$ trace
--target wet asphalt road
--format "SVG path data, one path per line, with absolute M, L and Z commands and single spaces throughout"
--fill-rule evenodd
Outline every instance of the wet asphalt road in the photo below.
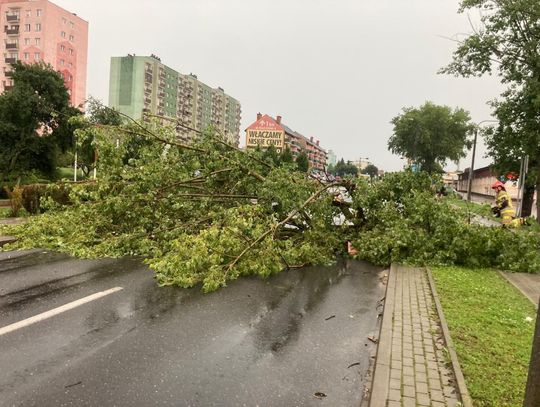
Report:
M 242 279 L 215 293 L 203 295 L 199 289 L 157 288 L 151 272 L 136 259 L 85 261 L 72 259 L 62 254 L 33 251 L 18 253 L 0 253 L 0 328 L 90 295 L 116 287 L 123 289 L 37 323 L 0 335 L 0 406 L 261 406 L 359 406 L 374 345 L 366 338 L 377 330 L 377 303 L 384 295 L 384 288 L 379 279 L 381 270 L 364 263 L 348 261 L 332 267 L 310 268 L 281 273 L 267 280 L 255 278 Z

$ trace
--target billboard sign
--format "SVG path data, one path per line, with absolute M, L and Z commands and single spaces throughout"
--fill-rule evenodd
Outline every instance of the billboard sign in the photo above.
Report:
M 256 122 L 246 130 L 246 146 L 249 148 L 254 148 L 258 146 L 263 149 L 272 146 L 279 152 L 283 151 L 285 140 L 285 133 L 282 127 L 274 120 L 266 115 Z

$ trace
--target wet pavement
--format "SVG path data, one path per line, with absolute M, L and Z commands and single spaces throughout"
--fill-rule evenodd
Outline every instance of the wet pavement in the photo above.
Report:
M 244 278 L 215 293 L 204 295 L 198 289 L 158 288 L 151 272 L 136 259 L 75 260 L 61 254 L 34 251 L 19 253 L 0 253 L 0 328 L 20 321 L 90 295 L 117 287 L 121 290 L 55 316 L 0 336 L 0 406 L 91 406 L 175 405 L 181 406 L 360 406 L 366 378 L 375 345 L 366 338 L 378 332 L 377 303 L 384 295 L 384 287 L 380 281 L 381 270 L 361 262 L 343 262 L 331 267 L 315 267 L 281 273 L 267 280 Z

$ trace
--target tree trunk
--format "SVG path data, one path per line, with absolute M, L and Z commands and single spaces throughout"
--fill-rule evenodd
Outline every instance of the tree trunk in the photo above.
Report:
M 521 216 L 524 217 L 528 217 L 531 215 L 534 197 L 535 190 L 536 190 L 534 185 L 530 186 L 526 185 L 524 191 L 522 210 Z
M 533 341 L 533 345 L 532 350 L 525 396 L 523 407 L 536 407 L 540 406 L 540 302 L 537 313 L 536 326 Z

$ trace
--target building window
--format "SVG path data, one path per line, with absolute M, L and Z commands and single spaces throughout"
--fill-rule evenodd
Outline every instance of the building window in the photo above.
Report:
M 37 32 L 41 31 L 41 23 L 36 23 L 36 30 Z
M 70 62 L 69 64 L 69 68 L 73 68 L 73 63 Z
M 69 41 L 73 41 L 72 42 L 74 41 L 74 36 L 72 35 L 69 36 Z
M 63 24 L 67 24 L 67 19 L 66 18 L 62 18 L 62 22 Z
M 74 24 L 71 20 L 69 23 L 71 29 L 74 29 Z
M 30 44 L 30 40 L 31 42 L 30 38 L 25 38 L 24 41 L 25 46 L 29 46 Z
M 36 12 L 37 17 L 41 17 L 42 15 L 42 11 L 41 9 L 37 9 Z
M 61 36 L 62 38 L 66 38 L 66 32 L 62 31 L 61 34 Z
M 65 61 L 63 60 L 64 59 L 60 60 L 60 65 L 63 66 L 65 65 Z
M 26 32 L 30 32 L 31 30 L 31 25 L 29 24 L 25 24 L 25 30 Z
M 34 55 L 34 59 L 37 61 L 40 60 L 40 53 L 38 52 L 37 51 Z
M 65 52 L 65 47 L 66 46 L 62 45 L 61 44 L 60 49 L 62 52 Z
M 74 51 L 71 47 L 69 50 L 69 54 L 72 55 L 74 54 Z
M 24 60 L 29 60 L 30 56 L 29 58 L 29 54 L 30 53 L 26 52 L 24 54 Z
M 37 37 L 35 39 L 35 44 L 36 46 L 40 46 L 40 39 L 41 38 Z

